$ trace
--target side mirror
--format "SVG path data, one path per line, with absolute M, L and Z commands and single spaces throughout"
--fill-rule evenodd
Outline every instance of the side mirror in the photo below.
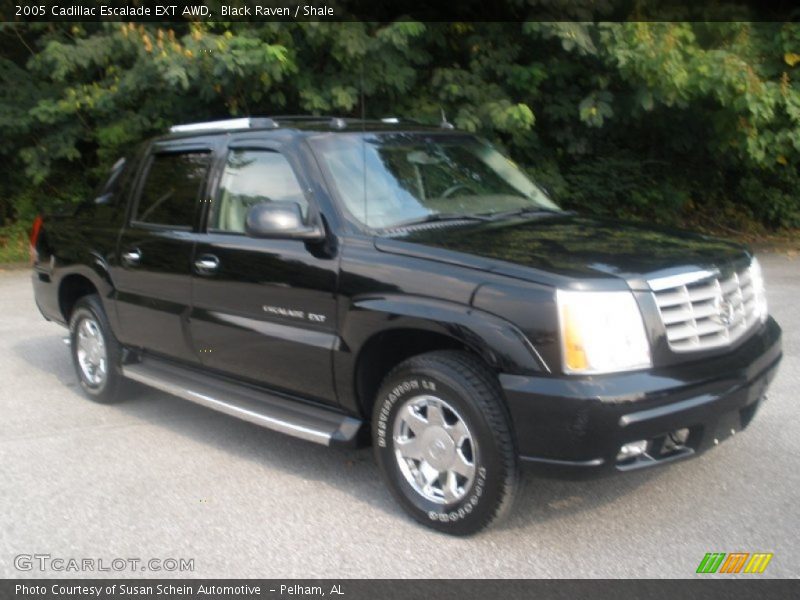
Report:
M 309 241 L 319 241 L 325 238 L 324 230 L 319 226 L 308 226 L 304 224 L 300 205 L 296 202 L 284 201 L 277 201 L 273 202 L 262 202 L 251 207 L 246 214 L 245 225 L 245 235 L 256 238 L 291 239 L 299 239 Z

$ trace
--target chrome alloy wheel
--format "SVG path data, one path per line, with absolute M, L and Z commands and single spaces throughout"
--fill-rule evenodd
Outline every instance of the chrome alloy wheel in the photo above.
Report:
M 477 446 L 464 420 L 454 408 L 442 399 L 428 395 L 412 397 L 402 405 L 395 417 L 393 435 L 396 460 L 405 478 L 415 491 L 428 500 L 440 504 L 450 504 L 461 500 L 469 491 L 475 476 L 476 468 Z
M 77 346 L 76 350 L 78 361 L 83 377 L 90 386 L 97 387 L 103 384 L 107 375 L 107 352 L 103 335 L 96 321 L 88 317 L 81 320 L 77 327 Z

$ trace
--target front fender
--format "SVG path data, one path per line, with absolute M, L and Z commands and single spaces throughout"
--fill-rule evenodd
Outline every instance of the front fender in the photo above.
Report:
M 427 331 L 445 336 L 462 344 L 484 359 L 490 366 L 500 372 L 518 374 L 531 374 L 547 372 L 548 368 L 523 332 L 513 324 L 492 314 L 465 305 L 419 296 L 395 294 L 354 298 L 341 324 L 340 333 L 341 344 L 334 356 L 334 365 L 340 399 L 347 403 L 349 399 L 355 398 L 354 379 L 359 356 L 362 350 L 374 336 L 394 330 L 410 330 Z

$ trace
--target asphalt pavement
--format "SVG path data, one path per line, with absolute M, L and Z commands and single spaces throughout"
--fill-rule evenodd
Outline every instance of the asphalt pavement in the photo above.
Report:
M 89 402 L 78 388 L 61 327 L 45 321 L 35 308 L 27 269 L 0 273 L 0 577 L 125 576 L 392 578 L 397 577 L 692 577 L 706 552 L 774 552 L 764 575 L 746 577 L 797 577 L 800 572 L 800 405 L 800 259 L 776 254 L 761 256 L 767 281 L 770 310 L 784 329 L 784 361 L 765 404 L 748 429 L 700 457 L 651 470 L 584 482 L 549 480 L 526 475 L 512 514 L 503 524 L 469 539 L 453 538 L 427 530 L 404 515 L 381 482 L 370 450 L 329 449 L 275 433 L 159 392 L 141 387 L 123 404 L 105 406 Z M 163 571 L 180 565 L 179 560 L 193 560 L 193 572 Z M 93 561 L 95 572 L 72 571 L 84 558 Z M 132 571 L 130 559 L 141 559 Z

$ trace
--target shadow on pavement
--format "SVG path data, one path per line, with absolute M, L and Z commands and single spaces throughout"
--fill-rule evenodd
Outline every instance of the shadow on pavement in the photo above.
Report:
M 313 480 L 322 485 L 333 486 L 362 502 L 393 515 L 402 513 L 384 486 L 370 449 L 328 448 L 270 431 L 201 406 L 131 382 L 125 401 L 112 408 L 130 417 L 161 428 L 230 455 L 233 460 L 247 460 L 277 468 L 302 480 Z M 499 530 L 533 528 L 539 523 L 595 509 L 618 500 L 663 472 L 664 468 L 580 482 L 539 477 L 525 469 L 510 517 L 498 526 Z M 11 346 L 11 351 L 32 366 L 45 373 L 57 375 L 61 383 L 71 390 L 70 401 L 87 402 L 74 379 L 68 351 L 59 336 L 41 336 L 20 341 Z

